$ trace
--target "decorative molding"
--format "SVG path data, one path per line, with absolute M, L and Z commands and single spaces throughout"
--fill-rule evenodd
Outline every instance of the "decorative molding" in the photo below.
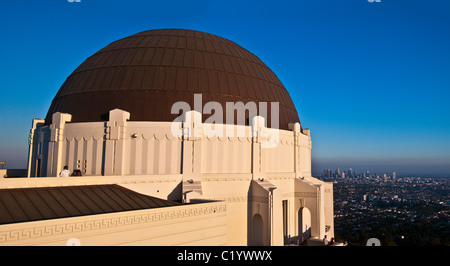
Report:
M 246 173 L 203 173 L 201 174 L 201 178 L 202 182 L 216 182 L 237 181 L 251 181 L 252 179 L 252 174 L 253 173 L 250 172 Z
M 194 207 L 186 208 L 170 207 L 166 207 L 164 211 L 154 212 L 153 209 L 148 209 L 152 212 L 131 215 L 121 214 L 127 212 L 113 213 L 118 215 L 110 218 L 109 213 L 103 214 L 108 216 L 109 218 L 99 219 L 95 219 L 103 215 L 94 215 L 91 219 L 82 216 L 70 218 L 78 218 L 82 217 L 89 220 L 78 222 L 63 222 L 67 219 L 56 219 L 62 222 L 55 224 L 47 224 L 36 226 L 32 226 L 17 230 L 3 230 L 11 225 L 0 225 L 0 244 L 6 244 L 11 241 L 16 241 L 43 237 L 95 230 L 106 229 L 115 227 L 142 224 L 150 222 L 164 221 L 169 220 L 202 215 L 206 215 L 214 213 L 222 213 L 226 212 L 226 204 L 219 203 L 212 206 Z M 32 225 L 33 222 L 23 223 L 24 227 L 29 224 Z M 53 223 L 57 220 L 52 219 L 46 221 Z M 12 224 L 13 227 L 18 224 Z M 141 210 L 136 212 L 143 212 Z
M 207 141 L 214 142 L 212 141 L 229 142 L 245 142 L 250 143 L 252 142 L 252 138 L 251 137 L 243 136 L 220 136 L 222 137 L 214 136 L 204 136 L 203 141 Z
M 268 197 L 258 196 L 254 196 L 243 195 L 239 196 L 232 196 L 212 197 L 204 197 L 209 200 L 222 201 L 229 203 L 257 202 L 259 203 L 268 204 L 269 200 L 269 198 Z
M 309 198 L 317 198 L 317 193 L 315 192 L 294 192 L 294 197 Z
M 295 172 L 287 172 L 283 173 L 275 172 L 266 172 L 266 176 L 265 179 L 269 180 L 267 181 L 274 180 L 284 180 L 295 179 Z
M 236 181 L 250 181 L 253 179 L 250 177 L 238 177 L 232 178 L 234 177 L 217 178 L 209 178 L 205 177 L 207 178 L 201 178 L 202 182 L 219 182 Z
M 315 192 L 291 192 L 287 193 L 284 193 L 282 196 L 285 198 L 289 198 L 293 197 L 300 198 L 317 198 L 317 193 Z
M 250 202 L 255 202 L 259 203 L 268 204 L 269 202 L 269 197 L 252 196 L 249 196 L 248 199 Z
M 205 199 L 217 201 L 223 201 L 229 203 L 235 203 L 244 202 L 248 202 L 248 196 L 246 195 L 242 196 L 228 196 L 210 197 L 205 197 Z

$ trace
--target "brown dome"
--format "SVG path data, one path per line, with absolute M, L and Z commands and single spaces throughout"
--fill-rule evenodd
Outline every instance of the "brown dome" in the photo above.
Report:
M 269 107 L 268 116 L 268 127 L 270 127 L 270 102 L 279 102 L 279 129 L 287 129 L 290 122 L 299 122 L 297 111 L 287 91 L 274 73 L 257 57 L 245 49 L 231 41 L 215 35 L 197 31 L 178 29 L 164 29 L 141 32 L 113 42 L 85 60 L 66 80 L 53 100 L 46 117 L 46 124 L 51 124 L 52 113 L 59 112 L 72 114 L 72 122 L 87 122 L 106 121 L 108 112 L 113 109 L 117 108 L 130 112 L 130 121 L 172 121 L 178 116 L 170 113 L 172 104 L 179 101 L 185 101 L 193 108 L 194 93 L 202 93 L 203 105 L 210 100 L 221 103 L 225 111 L 225 102 L 267 102 Z M 203 115 L 204 122 L 210 115 Z

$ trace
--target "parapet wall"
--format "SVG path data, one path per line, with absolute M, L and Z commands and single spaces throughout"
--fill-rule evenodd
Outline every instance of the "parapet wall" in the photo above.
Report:
M 311 141 L 308 130 L 301 130 L 299 123 L 291 124 L 292 131 L 252 126 L 222 125 L 222 134 L 210 135 L 213 125 L 201 123 L 196 125 L 192 124 L 172 122 L 128 122 L 127 112 L 115 109 L 111 111 L 122 115 L 110 115 L 110 122 L 69 123 L 70 117 L 66 114 L 56 113 L 55 124 L 33 128 L 30 135 L 30 151 L 29 172 L 31 177 L 44 176 L 57 176 L 66 164 L 70 170 L 80 169 L 83 175 L 91 176 L 130 175 L 167 175 L 180 174 L 190 178 L 199 179 L 204 174 L 252 174 L 258 177 L 279 173 L 293 173 L 297 177 L 311 177 Z M 263 147 L 266 140 L 263 132 L 270 132 L 270 147 Z M 179 127 L 181 134 L 174 136 L 174 127 Z M 200 127 L 200 134 L 190 135 L 196 128 Z

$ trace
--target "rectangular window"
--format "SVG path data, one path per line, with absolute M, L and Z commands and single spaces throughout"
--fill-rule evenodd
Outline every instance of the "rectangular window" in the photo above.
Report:
M 87 170 L 87 160 L 84 160 L 83 169 L 83 173 L 86 174 Z
M 284 244 L 288 244 L 288 236 L 289 238 L 288 231 L 288 200 L 284 200 L 282 201 L 283 219 L 283 228 Z
M 36 171 L 35 176 L 37 177 L 41 177 L 41 159 L 37 159 L 36 162 Z

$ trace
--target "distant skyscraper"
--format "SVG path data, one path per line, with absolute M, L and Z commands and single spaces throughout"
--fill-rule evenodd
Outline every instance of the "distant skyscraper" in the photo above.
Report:
M 393 176 L 392 174 L 393 179 L 396 179 L 396 172 L 393 172 Z

